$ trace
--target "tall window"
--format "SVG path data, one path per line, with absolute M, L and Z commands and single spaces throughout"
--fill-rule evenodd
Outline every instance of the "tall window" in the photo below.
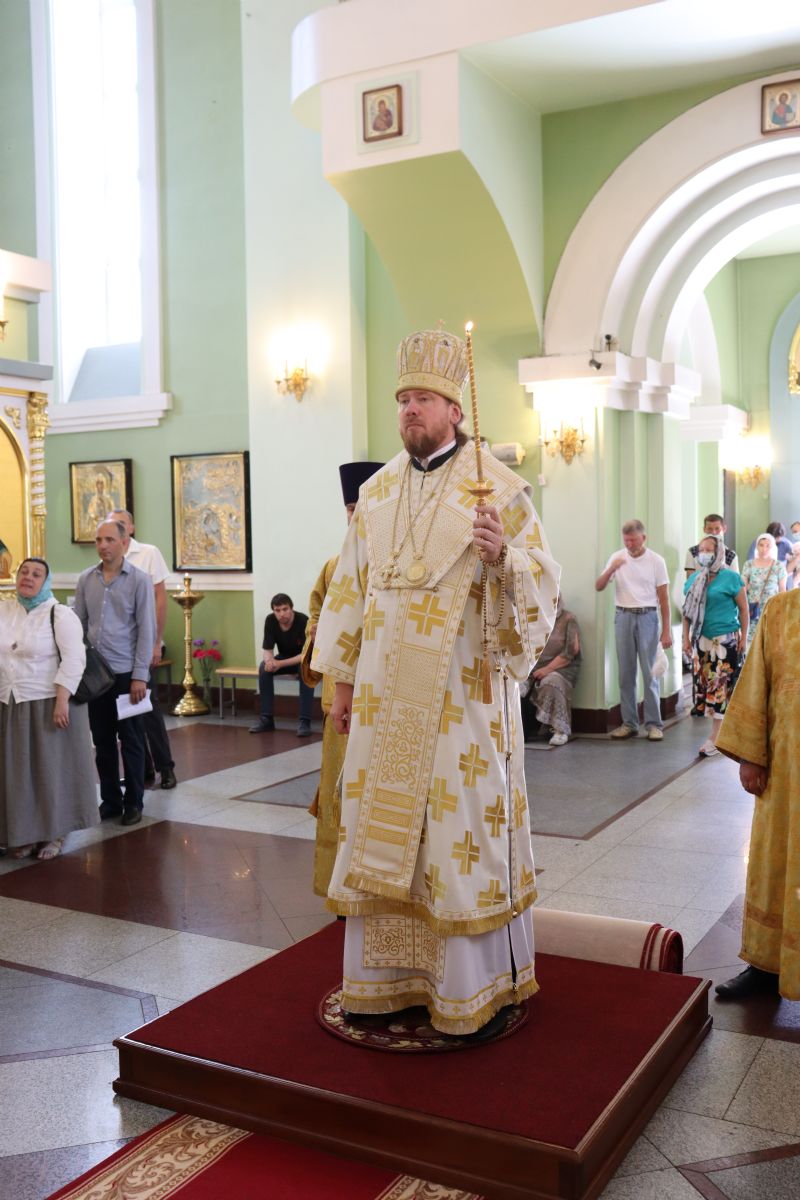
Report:
M 135 396 L 142 391 L 142 282 L 139 60 L 136 0 L 50 0 L 52 85 L 53 181 L 58 360 L 61 399 L 73 401 Z

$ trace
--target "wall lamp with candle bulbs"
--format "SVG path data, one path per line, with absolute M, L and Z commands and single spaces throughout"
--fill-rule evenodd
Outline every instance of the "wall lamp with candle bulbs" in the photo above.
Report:
M 301 401 L 311 382 L 307 367 L 307 360 L 304 360 L 303 366 L 296 366 L 290 369 L 288 359 L 284 368 L 283 377 L 277 377 L 275 381 L 277 389 L 281 394 L 293 394 L 297 402 Z
M 734 472 L 739 483 L 755 489 L 765 481 L 772 464 L 772 448 L 769 438 L 750 435 L 743 435 L 722 446 L 722 463 L 725 468 Z
M 561 424 L 557 433 L 554 427 L 549 439 L 546 435 L 539 440 L 551 458 L 559 454 L 569 466 L 575 457 L 583 454 L 587 437 L 584 432 L 582 419 L 579 427 Z

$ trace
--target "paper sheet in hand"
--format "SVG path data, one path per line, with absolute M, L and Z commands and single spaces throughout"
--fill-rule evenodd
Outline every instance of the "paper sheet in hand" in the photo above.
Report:
M 129 693 L 118 696 L 116 700 L 118 719 L 122 720 L 152 711 L 153 707 L 150 697 L 151 693 L 150 689 L 146 689 L 145 698 L 137 704 L 132 704 Z

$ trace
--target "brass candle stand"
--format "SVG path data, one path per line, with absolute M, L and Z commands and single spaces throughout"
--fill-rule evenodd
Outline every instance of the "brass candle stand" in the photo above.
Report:
M 184 613 L 184 622 L 185 672 L 183 682 L 184 694 L 171 711 L 174 716 L 193 716 L 209 714 L 210 708 L 195 691 L 196 683 L 193 675 L 192 640 L 192 616 L 194 607 L 204 598 L 204 594 L 191 590 L 191 576 L 184 574 L 183 589 L 172 594 L 172 600 L 182 608 Z

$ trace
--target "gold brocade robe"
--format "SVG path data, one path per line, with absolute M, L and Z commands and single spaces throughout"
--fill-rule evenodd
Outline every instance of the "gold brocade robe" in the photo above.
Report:
M 470 442 L 458 452 L 444 493 L 436 495 L 436 515 L 424 549 L 430 573 L 423 587 L 410 584 L 404 574 L 414 557 L 408 540 L 398 559 L 399 578 L 388 582 L 383 571 L 404 530 L 403 509 L 398 510 L 403 480 L 409 485 L 408 456 L 404 450 L 360 489 L 359 500 L 319 621 L 313 658 L 314 669 L 354 686 L 351 727 L 343 773 L 340 845 L 329 893 L 329 909 L 350 916 L 396 913 L 416 917 L 438 935 L 472 935 L 501 927 L 533 902 L 536 896 L 530 835 L 517 681 L 527 678 L 550 633 L 557 603 L 559 569 L 550 557 L 525 481 L 488 455 L 484 456 L 485 476 L 495 486 L 491 501 L 501 513 L 507 542 L 505 615 L 497 634 L 492 704 L 481 701 L 481 565 L 473 547 L 475 451 Z M 414 484 L 442 490 L 445 465 Z M 488 571 L 495 605 L 499 611 L 499 566 Z M 418 543 L 424 538 L 429 524 L 422 507 Z
M 323 732 L 320 782 L 313 802 L 309 810 L 316 819 L 313 889 L 316 894 L 323 897 L 327 896 L 337 850 L 340 819 L 340 803 L 336 785 L 342 770 L 348 736 L 337 733 L 329 717 L 336 682 L 329 676 L 323 674 L 321 704 L 323 711 Z M 308 628 L 317 626 L 328 588 L 333 578 L 338 561 L 337 555 L 326 562 L 310 594 Z M 313 641 L 309 633 L 303 651 L 303 665 L 309 662 Z M 303 672 L 305 683 L 314 684 L 319 681 L 319 677 L 313 678 L 305 666 Z
M 800 688 L 797 663 L 800 656 L 800 589 L 775 595 L 765 606 L 737 685 L 728 705 L 716 745 L 729 757 L 767 767 L 768 779 L 766 791 L 755 799 L 748 866 L 741 957 L 751 965 L 779 975 L 779 993 L 787 999 L 800 1000 L 800 761 L 794 751 L 800 719 Z

